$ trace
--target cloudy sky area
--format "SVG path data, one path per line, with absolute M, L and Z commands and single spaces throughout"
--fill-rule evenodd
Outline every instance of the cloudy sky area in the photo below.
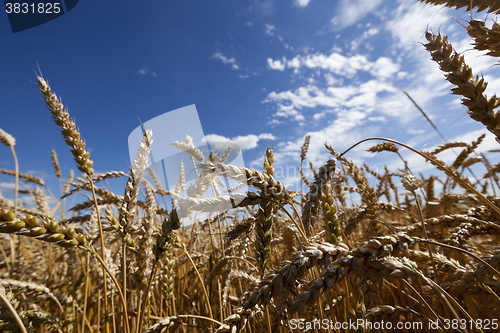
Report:
M 298 176 L 291 166 L 299 166 L 301 146 L 306 135 L 312 135 L 308 158 L 317 168 L 329 159 L 325 141 L 340 152 L 364 138 L 381 136 L 401 141 L 419 149 L 430 149 L 444 142 L 402 91 L 407 92 L 424 110 L 447 139 L 470 142 L 483 133 L 488 133 L 479 151 L 497 149 L 498 145 L 483 126 L 471 120 L 457 97 L 450 94 L 451 87 L 422 45 L 426 29 L 448 35 L 451 42 L 465 57 L 475 74 L 483 75 L 489 83 L 486 93 L 490 95 L 500 91 L 499 73 L 494 60 L 472 50 L 463 23 L 470 13 L 422 4 L 414 1 L 346 0 L 310 0 L 276 1 L 271 0 L 154 2 L 124 3 L 118 9 L 107 3 L 89 0 L 80 2 L 72 11 L 47 24 L 16 34 L 11 33 L 6 14 L 0 20 L 1 55 L 0 98 L 2 102 L 2 119 L 0 127 L 16 138 L 21 170 L 46 178 L 47 184 L 56 186 L 50 156 L 51 149 L 56 149 L 65 175 L 75 167 L 71 156 L 32 82 L 37 63 L 54 90 L 68 107 L 90 149 L 96 171 L 127 170 L 130 164 L 127 143 L 128 134 L 140 124 L 137 118 L 146 121 L 171 110 L 195 104 L 207 140 L 222 141 L 230 140 L 241 147 L 246 165 L 260 169 L 266 146 L 274 144 L 277 165 L 282 167 L 279 177 L 292 189 L 296 188 Z M 403 165 L 389 153 L 374 156 L 364 151 L 373 143 L 368 142 L 346 156 L 377 170 L 387 165 L 394 170 Z M 418 157 L 403 150 L 402 154 L 414 172 L 425 172 L 433 169 Z M 7 148 L 1 150 L 0 168 L 14 168 Z M 451 163 L 455 155 L 451 153 L 442 157 Z M 169 131 L 167 125 L 152 131 Z M 484 14 L 472 13 L 477 18 L 485 18 Z M 489 15 L 490 26 L 496 17 Z

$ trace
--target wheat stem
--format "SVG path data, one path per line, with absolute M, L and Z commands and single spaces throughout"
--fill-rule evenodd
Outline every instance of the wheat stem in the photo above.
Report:
M 124 297 L 122 291 L 118 282 L 109 269 L 106 265 L 104 261 L 95 251 L 96 250 L 91 250 L 91 252 L 100 263 L 108 274 L 114 283 L 118 291 L 119 295 L 124 311 L 123 311 L 125 326 L 126 330 L 125 331 L 126 333 L 130 333 L 129 323 L 128 319 L 128 315 L 126 309 L 126 305 Z
M 182 243 L 180 248 L 181 248 L 184 253 L 188 258 L 195 272 L 202 287 L 203 292 L 205 297 L 209 312 L 209 315 L 211 319 L 213 319 L 213 315 L 209 297 L 207 292 L 202 278 L 195 264 L 190 255 L 183 244 Z
M 441 292 L 448 299 L 452 301 L 455 306 L 459 308 L 462 313 L 470 320 L 473 322 L 474 326 L 479 332 L 483 332 L 482 329 L 478 328 L 476 322 L 466 310 L 461 306 L 459 302 L 458 302 L 450 295 L 439 285 L 435 282 L 429 279 L 425 278 L 424 274 L 422 276 Z M 456 319 L 460 321 L 460 318 L 456 315 L 454 310 L 452 308 L 452 310 L 456 317 Z
M 27 333 L 27 331 L 23 323 L 18 314 L 14 308 L 1 292 L 0 293 L 0 298 L 1 300 L 9 310 L 14 318 L 20 329 L 22 333 Z
M 100 242 L 101 248 L 101 254 L 104 259 L 105 257 L 104 236 L 100 217 L 99 206 L 97 202 L 94 185 L 91 174 L 88 174 L 87 177 L 91 186 L 91 189 L 93 197 L 96 213 L 99 229 Z M 108 310 L 107 284 L 107 280 L 106 275 L 103 271 L 103 283 L 105 307 L 105 314 Z M 107 319 L 107 315 L 105 315 L 105 327 L 106 333 L 110 332 L 109 331 L 109 323 Z
M 84 304 L 82 318 L 82 324 L 81 333 L 84 333 L 85 329 L 86 312 L 88 296 L 88 288 L 90 276 L 90 254 L 88 251 L 86 261 L 87 262 L 86 269 L 85 279 L 84 298 Z
M 428 235 L 425 224 L 421 206 L 417 196 L 414 189 L 411 192 L 415 199 L 416 204 L 419 212 L 419 215 L 422 226 L 423 232 L 424 230 L 424 235 L 426 240 L 429 240 Z M 427 249 L 429 253 L 432 265 L 433 266 L 434 276 L 437 283 L 440 284 L 440 280 L 438 274 L 438 270 L 437 270 L 430 244 L 427 241 Z
M 144 317 L 146 306 L 145 307 L 145 302 L 150 290 L 152 279 L 156 272 L 158 260 L 154 260 L 153 265 L 148 281 L 146 288 L 146 291 L 143 296 L 142 299 L 141 303 L 139 303 L 138 314 L 139 312 L 139 319 L 137 322 L 135 333 L 140 333 L 141 331 L 142 324 Z
M 439 320 L 439 316 L 436 313 L 423 297 L 406 279 L 402 279 L 402 280 L 417 296 L 420 300 L 427 308 L 437 320 Z
M 17 156 L 13 145 L 10 146 L 14 161 L 15 165 L 15 184 L 14 203 L 14 214 L 18 213 L 17 212 L 18 202 L 18 197 L 19 177 L 19 168 Z
M 267 326 L 266 327 L 268 331 L 268 333 L 272 333 L 270 319 L 268 308 L 268 305 L 265 306 L 266 322 Z

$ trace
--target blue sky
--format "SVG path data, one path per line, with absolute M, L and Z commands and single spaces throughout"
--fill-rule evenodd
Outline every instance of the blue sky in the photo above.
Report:
M 139 123 L 137 117 L 145 121 L 172 110 L 195 103 L 205 135 L 213 139 L 231 139 L 242 148 L 246 165 L 261 168 L 263 155 L 268 144 L 274 144 L 278 166 L 298 166 L 304 136 L 312 135 L 308 158 L 318 167 L 330 157 L 322 145 L 327 142 L 340 152 L 363 138 L 381 136 L 399 140 L 420 149 L 435 147 L 443 142 L 402 91 L 406 90 L 428 114 L 448 140 L 472 141 L 484 132 L 489 134 L 479 151 L 497 149 L 498 145 L 483 126 L 471 120 L 457 97 L 450 94 L 450 86 L 421 44 L 425 28 L 447 34 L 451 42 L 460 51 L 470 50 L 468 34 L 454 17 L 467 18 L 469 13 L 407 1 L 356 0 L 352 1 L 310 0 L 281 1 L 271 0 L 213 1 L 106 1 L 82 0 L 74 9 L 61 17 L 38 27 L 12 34 L 6 14 L 0 14 L 0 74 L 1 128 L 15 137 L 21 171 L 45 178 L 49 185 L 57 186 L 50 156 L 52 148 L 57 151 L 64 175 L 76 168 L 71 155 L 43 102 L 35 85 L 37 64 L 55 92 L 60 96 L 74 118 L 90 150 L 96 172 L 129 169 L 128 136 Z M 500 91 L 500 80 L 494 60 L 474 51 L 467 51 L 464 55 L 476 74 L 483 74 L 489 83 L 487 95 Z M 376 157 L 363 151 L 372 144 L 366 144 L 347 157 L 380 169 L 385 163 L 394 170 L 402 165 L 394 156 L 387 154 Z M 415 172 L 431 169 L 419 157 L 403 152 Z M 0 168 L 14 168 L 9 150 L 4 146 L 0 151 Z M 297 185 L 298 173 L 289 171 L 280 173 L 279 178 L 292 188 Z M 441 157 L 449 162 L 453 160 L 452 152 Z M 4 184 L 2 188 L 5 196 L 10 186 Z M 474 17 L 484 18 L 484 14 L 473 13 Z

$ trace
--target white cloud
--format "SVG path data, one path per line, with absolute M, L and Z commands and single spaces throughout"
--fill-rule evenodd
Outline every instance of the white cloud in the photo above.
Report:
M 358 85 L 353 85 L 337 87 L 320 88 L 314 85 L 300 87 L 293 91 L 289 90 L 281 92 L 270 92 L 264 102 L 269 103 L 276 103 L 277 109 L 275 116 L 282 117 L 289 117 L 297 120 L 296 116 L 300 114 L 298 110 L 305 108 L 314 109 L 320 107 L 325 107 L 338 109 L 343 108 L 349 108 L 371 112 L 376 108 L 382 111 L 385 109 L 379 105 L 380 100 L 377 96 L 378 93 L 394 93 L 398 91 L 393 86 L 378 80 L 372 80 Z
M 218 52 L 213 55 L 212 56 L 211 58 L 219 59 L 225 64 L 231 64 L 235 63 L 235 59 L 233 58 L 229 58 L 220 52 Z
M 276 60 L 274 61 L 270 58 L 267 59 L 268 64 L 271 69 L 283 71 L 284 70 L 286 65 L 285 64 L 286 60 L 285 57 L 283 62 L 279 61 L 281 60 Z
M 306 7 L 309 3 L 312 0 L 295 0 L 294 3 L 297 7 Z
M 231 138 L 231 139 L 220 135 L 214 134 L 206 135 L 205 140 L 210 143 L 212 142 L 217 143 L 226 142 L 230 142 L 234 143 L 239 146 L 241 150 L 245 150 L 252 149 L 257 147 L 260 140 L 274 140 L 275 136 L 271 134 L 267 133 L 263 133 L 259 135 L 252 134 L 243 136 L 238 136 Z
M 322 130 L 307 132 L 311 137 L 307 157 L 317 168 L 327 161 L 330 156 L 324 145 L 325 141 L 329 143 L 337 150 L 345 149 L 350 145 L 369 135 L 377 130 L 376 127 L 366 127 L 366 115 L 362 112 L 350 110 L 344 110 L 337 113 L 337 118 L 325 122 L 326 126 Z M 304 141 L 304 137 L 285 142 L 278 142 L 278 149 L 275 150 L 275 160 L 284 165 L 291 160 L 299 161 L 301 149 Z
M 266 29 L 266 33 L 270 36 L 273 36 L 274 34 L 275 26 L 268 24 L 265 25 Z
M 137 74 L 144 75 L 151 75 L 156 77 L 157 75 L 157 73 L 153 71 L 148 67 L 143 67 L 137 71 Z
M 376 28 L 369 28 L 369 29 L 363 32 L 363 34 L 357 38 L 351 41 L 351 51 L 355 51 L 358 49 L 359 45 L 363 45 L 367 48 L 369 49 L 371 48 L 366 40 L 378 34 L 379 30 Z
M 445 15 L 438 14 L 439 7 L 431 6 L 427 6 L 423 4 L 415 3 L 409 6 L 401 5 L 391 12 L 391 19 L 387 20 L 385 27 L 391 34 L 394 39 L 395 46 L 409 50 L 417 47 L 421 49 L 421 45 L 415 45 L 414 41 L 425 41 L 424 33 L 427 29 L 435 31 L 442 28 L 453 29 L 453 24 L 448 24 L 452 17 Z M 412 56 L 409 51 L 405 56 Z
M 368 117 L 368 120 L 371 121 L 375 122 L 378 121 L 382 122 L 386 122 L 386 117 L 382 116 L 377 116 L 373 117 Z
M 373 66 L 370 70 L 370 73 L 375 77 L 382 78 L 386 78 L 391 77 L 398 72 L 400 68 L 400 64 L 394 63 L 391 59 L 384 57 L 382 57 L 377 59 Z
M 313 115 L 313 119 L 317 121 L 318 120 L 322 119 L 323 118 L 327 115 L 327 112 L 326 111 L 322 111 L 322 112 L 317 113 Z
M 232 69 L 236 69 L 235 70 L 239 69 L 239 67 L 236 63 L 236 61 L 234 57 L 232 58 L 230 58 L 226 56 L 220 52 L 218 52 L 213 55 L 212 55 L 210 59 L 218 59 L 222 61 L 224 65 L 225 64 L 230 64 Z
M 282 104 L 278 104 L 279 108 L 279 111 L 275 113 L 275 116 L 278 117 L 289 118 L 294 120 L 300 122 L 305 120 L 304 116 L 298 111 L 295 109 L 293 105 L 289 105 L 287 106 Z
M 205 141 L 210 143 L 211 142 L 227 142 L 231 140 L 231 139 L 228 138 L 217 134 L 208 134 L 210 135 L 205 135 Z
M 335 83 L 335 79 L 333 75 L 329 73 L 325 74 L 324 73 L 324 77 L 327 83 L 327 85 L 334 85 Z
M 269 125 L 278 125 L 283 123 L 284 122 L 279 120 L 275 118 L 273 119 L 266 124 Z
M 328 55 L 321 53 L 302 55 L 298 55 L 288 61 L 284 56 L 282 60 L 272 60 L 270 57 L 267 61 L 271 69 L 284 70 L 285 66 L 289 68 L 293 68 L 297 71 L 302 68 L 317 69 L 325 70 L 343 76 L 352 77 L 359 71 L 368 71 L 379 68 L 382 65 L 386 65 L 392 68 L 384 73 L 393 75 L 397 71 L 398 65 L 388 58 L 380 60 L 383 63 L 371 62 L 363 55 L 358 54 L 348 57 L 342 55 L 336 52 L 333 52 Z
M 265 1 L 259 0 L 253 0 L 253 6 L 250 7 L 251 10 L 256 9 L 263 16 L 268 16 L 272 15 L 275 11 L 274 4 L 272 0 L 263 0 Z
M 331 21 L 332 26 L 336 30 L 341 30 L 345 28 L 355 24 L 361 20 L 370 13 L 372 13 L 380 4 L 382 0 L 342 0 L 339 4 L 336 9 L 337 14 Z

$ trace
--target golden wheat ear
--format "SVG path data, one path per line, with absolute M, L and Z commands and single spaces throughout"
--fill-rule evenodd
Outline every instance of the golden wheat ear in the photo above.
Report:
M 48 110 L 52 113 L 53 119 L 56 124 L 62 128 L 61 132 L 67 144 L 72 148 L 71 153 L 72 153 L 80 171 L 92 177 L 94 171 L 92 168 L 93 162 L 90 158 L 90 152 L 85 151 L 85 142 L 81 137 L 79 130 L 76 128 L 76 124 L 67 111 L 61 101 L 53 91 L 47 82 L 40 73 L 40 75 L 37 74 L 38 86 Z
M 495 95 L 488 99 L 484 92 L 487 86 L 487 82 L 482 77 L 481 79 L 477 76 L 474 78 L 472 70 L 465 62 L 463 56 L 459 55 L 447 41 L 447 36 L 437 35 L 427 31 L 425 35 L 428 43 L 423 46 L 431 53 L 432 59 L 438 63 L 441 69 L 445 74 L 446 79 L 456 87 L 452 89 L 452 93 L 457 95 L 464 96 L 461 100 L 463 105 L 467 106 L 469 115 L 472 119 L 482 123 L 495 135 L 497 142 L 500 142 L 500 113 L 494 110 L 500 106 L 500 100 Z
M 11 149 L 11 150 L 15 165 L 15 169 L 14 173 L 15 177 L 14 202 L 14 212 L 17 212 L 18 205 L 19 179 L 20 175 L 19 170 L 19 166 L 17 156 L 14 147 L 16 145 L 16 141 L 14 137 L 6 132 L 2 129 L 0 127 L 0 142 Z
M 500 25 L 496 22 L 493 23 L 492 28 L 487 27 L 484 21 L 480 20 L 471 19 L 468 26 L 466 26 L 467 31 L 470 37 L 474 39 L 473 44 L 474 48 L 478 50 L 487 50 L 487 55 L 496 57 L 500 57 Z
M 497 0 L 419 0 L 420 2 L 428 4 L 438 5 L 443 5 L 447 7 L 458 9 L 466 7 L 465 8 L 466 11 L 470 11 L 474 9 L 479 12 L 483 11 L 487 11 L 487 13 L 491 13 L 500 14 L 500 2 Z

